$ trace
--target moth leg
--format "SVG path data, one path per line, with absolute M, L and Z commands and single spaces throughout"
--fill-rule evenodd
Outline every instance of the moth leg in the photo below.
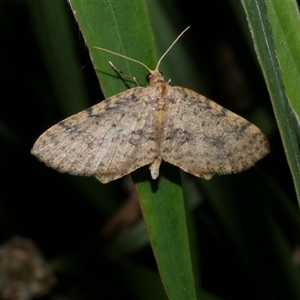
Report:
M 132 79 L 136 84 L 137 86 L 141 86 L 142 85 L 138 82 L 137 78 L 131 75 L 126 73 L 115 67 L 111 61 L 109 61 L 109 63 L 114 70 L 119 73 L 123 75 L 128 78 Z

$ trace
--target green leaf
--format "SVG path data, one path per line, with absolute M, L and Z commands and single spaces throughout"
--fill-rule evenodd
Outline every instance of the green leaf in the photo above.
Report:
M 156 65 L 156 60 L 155 46 L 153 42 L 153 36 L 150 25 L 150 21 L 148 17 L 145 2 L 141 1 L 137 2 L 133 5 L 125 1 L 95 1 L 73 0 L 70 2 L 72 9 L 89 51 L 102 89 L 106 97 L 111 96 L 123 91 L 129 87 L 137 86 L 132 80 L 125 79 L 125 83 L 121 78 L 111 67 L 108 62 L 112 61 L 117 68 L 128 74 L 135 76 L 144 86 L 146 83 L 145 78 L 148 72 L 145 68 L 133 62 L 100 50 L 94 47 L 99 47 L 104 48 L 140 61 L 152 68 Z
M 137 186 L 144 218 L 153 250 L 166 291 L 170 299 L 196 299 L 195 285 L 192 268 L 192 263 L 190 251 L 184 202 L 181 188 L 176 184 L 167 179 L 162 176 L 158 181 L 154 183 L 148 182 L 138 183 Z
M 299 299 L 300 295 L 299 280 L 299 273 L 291 257 L 288 243 L 274 218 L 262 203 L 255 202 L 254 206 L 249 201 L 243 205 L 245 210 L 242 218 L 236 216 L 230 220 L 226 216 L 226 212 L 220 203 L 215 203 L 228 228 L 242 255 L 245 263 L 257 278 L 265 292 L 271 299 Z M 291 53 L 292 45 L 284 49 L 278 49 L 284 44 L 288 44 L 288 39 L 282 36 L 284 19 L 288 15 L 282 16 L 281 21 L 277 17 L 274 10 L 273 3 L 279 10 L 288 11 L 284 8 L 288 2 L 284 2 L 252 0 L 243 0 L 242 3 L 245 11 L 252 36 L 255 50 L 268 88 L 287 157 L 293 177 L 297 195 L 299 200 L 299 178 L 299 147 L 297 137 L 298 125 L 295 119 L 295 113 L 287 99 L 293 96 L 292 87 L 290 93 L 284 79 L 284 68 L 290 68 L 288 61 L 293 60 Z M 227 208 L 229 203 L 233 204 L 230 212 L 241 204 L 234 203 L 227 190 Z M 251 229 L 248 233 L 247 223 L 251 225 L 252 216 L 255 216 L 255 225 L 252 221 Z M 299 21 L 294 18 L 295 28 Z M 260 249 L 254 249 L 258 244 Z M 242 206 L 237 210 L 242 211 Z
M 292 66 L 297 62 L 299 42 L 299 39 L 295 39 L 291 34 L 298 35 L 299 19 L 297 16 L 296 7 L 289 2 L 283 1 L 242 1 L 246 13 L 256 52 L 269 92 L 272 102 L 274 111 L 289 165 L 292 174 L 299 204 L 300 202 L 300 155 L 298 139 L 299 125 L 296 116 L 298 112 L 292 108 L 292 104 L 297 107 L 295 103 L 299 102 L 297 98 L 297 93 L 299 78 L 299 66 Z M 284 25 L 291 21 L 292 25 Z
M 146 6 L 144 1 L 137 1 L 133 3 L 126 1 L 94 1 L 70 0 L 71 6 L 91 55 L 93 63 L 100 81 L 102 89 L 107 97 L 113 95 L 135 85 L 129 80 L 123 79 L 109 66 L 108 61 L 112 61 L 117 68 L 128 74 L 135 76 L 141 83 L 145 85 L 141 78 L 145 78 L 147 70 L 138 64 L 128 60 L 94 48 L 96 46 L 110 50 L 143 62 L 152 69 L 156 66 L 155 45 Z M 134 172 L 133 176 L 137 189 L 146 226 L 162 280 L 167 294 L 170 299 L 196 299 L 196 290 L 191 258 L 184 202 L 181 187 L 173 181 L 162 176 L 156 181 L 152 181 L 148 168 L 143 168 Z M 169 38 L 170 44 L 177 36 Z M 179 176 L 179 171 L 176 167 L 176 171 Z
M 292 107 L 293 112 L 297 115 L 297 121 L 299 125 L 300 109 L 299 93 L 300 71 L 300 34 L 299 36 L 300 28 L 300 23 L 298 7 L 296 1 L 288 1 L 284 2 L 278 1 L 266 1 L 266 7 L 274 39 L 275 48 L 277 53 L 278 60 L 288 101 Z

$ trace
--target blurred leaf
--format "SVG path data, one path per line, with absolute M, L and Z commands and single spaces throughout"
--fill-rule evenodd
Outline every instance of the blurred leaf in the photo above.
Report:
M 282 231 L 262 192 L 258 187 L 259 178 L 255 178 L 247 173 L 235 176 L 235 181 L 231 180 L 230 177 L 219 176 L 210 181 L 200 183 L 204 189 L 221 220 L 225 231 L 230 237 L 236 248 L 238 253 L 246 268 L 253 278 L 266 298 L 273 299 L 281 299 L 285 297 L 288 299 L 298 299 L 300 294 L 299 280 L 300 278 L 299 273 L 296 267 L 293 263 L 289 245 Z M 236 182 L 246 192 L 240 195 L 236 190 Z M 254 185 L 249 189 L 249 181 Z
M 46 67 L 48 71 L 52 87 L 55 93 L 50 101 L 56 100 L 60 106 L 65 115 L 69 115 L 80 111 L 88 106 L 87 96 L 77 57 L 75 46 L 71 38 L 71 30 L 63 3 L 59 1 L 52 2 L 48 1 L 29 3 L 30 12 L 32 17 L 33 26 Z M 45 103 L 45 98 L 40 100 Z M 72 89 L 68 88 L 72 85 Z

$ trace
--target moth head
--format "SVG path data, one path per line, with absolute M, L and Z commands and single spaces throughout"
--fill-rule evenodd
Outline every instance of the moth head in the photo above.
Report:
M 150 84 L 152 84 L 160 81 L 164 81 L 164 77 L 162 72 L 158 70 L 154 70 L 147 74 L 146 79 L 146 81 Z

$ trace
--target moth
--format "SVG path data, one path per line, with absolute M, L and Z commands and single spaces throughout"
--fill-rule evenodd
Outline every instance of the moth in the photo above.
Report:
M 249 168 L 270 152 L 269 142 L 263 133 L 257 127 L 246 120 L 209 99 L 187 88 L 176 86 L 170 86 L 158 69 L 162 59 L 187 29 L 180 34 L 163 55 L 158 62 L 156 67 L 153 71 L 143 63 L 108 50 L 96 47 L 101 50 L 123 57 L 143 65 L 149 72 L 147 87 L 138 86 L 124 91 L 105 100 L 54 125 L 39 137 L 32 148 L 31 153 L 48 166 L 58 171 L 76 175 L 94 176 L 103 184 L 122 177 L 145 165 L 149 165 L 152 180 L 158 178 L 160 165 L 163 160 L 170 163 L 195 176 L 209 179 L 215 174 L 224 174 L 237 173 Z

